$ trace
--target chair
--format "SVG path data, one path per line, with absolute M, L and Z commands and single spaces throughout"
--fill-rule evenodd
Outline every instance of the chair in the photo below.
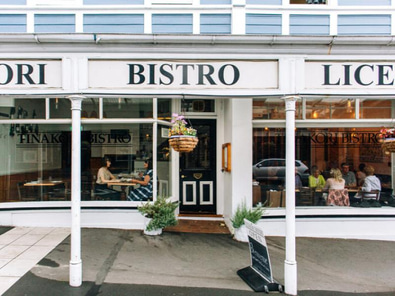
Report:
M 350 204 L 348 192 L 348 189 L 329 189 L 328 196 L 326 201 L 326 205 L 337 206 L 349 206 Z
M 369 192 L 366 192 L 362 191 L 361 194 L 361 201 L 366 200 L 374 200 L 379 201 L 380 197 L 380 190 L 373 190 Z
M 32 192 L 34 188 L 26 188 L 28 187 L 24 186 L 25 182 L 18 182 L 17 185 L 18 196 L 20 201 L 38 201 L 38 195 L 33 193 L 32 195 Z
M 304 206 L 302 205 L 313 206 L 314 204 L 314 191 L 310 188 L 302 188 L 304 187 L 300 188 L 299 192 L 296 193 L 296 206 Z

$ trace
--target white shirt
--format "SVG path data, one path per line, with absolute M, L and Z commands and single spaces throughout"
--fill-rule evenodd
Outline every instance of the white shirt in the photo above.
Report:
M 374 175 L 370 175 L 365 178 L 363 186 L 362 185 L 361 190 L 365 192 L 369 192 L 373 190 L 377 190 L 381 191 L 381 183 L 379 179 Z

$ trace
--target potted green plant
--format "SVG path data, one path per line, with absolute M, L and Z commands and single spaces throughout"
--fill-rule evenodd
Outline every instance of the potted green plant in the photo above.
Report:
M 179 204 L 179 201 L 173 202 L 164 197 L 159 197 L 153 202 L 147 202 L 138 207 L 139 212 L 148 220 L 144 230 L 144 234 L 151 235 L 159 235 L 162 233 L 162 229 L 168 226 L 175 226 L 178 222 L 176 218 L 175 211 Z
M 254 223 L 258 222 L 261 218 L 264 212 L 264 208 L 259 204 L 256 208 L 250 209 L 252 208 L 248 208 L 244 200 L 241 204 L 239 204 L 231 220 L 234 231 L 234 239 L 240 241 L 244 242 L 248 242 L 248 238 L 247 231 L 246 227 L 244 223 L 244 218 L 251 222 Z

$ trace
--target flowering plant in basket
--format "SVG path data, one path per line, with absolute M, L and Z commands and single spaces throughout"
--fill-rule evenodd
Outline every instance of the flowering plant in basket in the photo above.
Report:
M 395 128 L 389 128 L 391 129 L 383 128 L 380 131 L 381 134 L 380 137 L 383 142 L 386 141 L 395 141 Z
M 197 132 L 196 130 L 191 127 L 186 127 L 187 123 L 184 116 L 176 113 L 173 113 L 171 123 L 173 124 L 171 128 L 169 130 L 169 135 L 170 137 L 175 136 L 196 136 Z

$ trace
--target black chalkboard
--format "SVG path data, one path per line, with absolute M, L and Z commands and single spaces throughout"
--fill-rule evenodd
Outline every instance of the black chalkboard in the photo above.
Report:
M 250 236 L 249 237 L 249 244 L 251 259 L 251 267 L 269 282 L 273 282 L 272 272 L 271 267 L 267 246 L 256 240 Z

